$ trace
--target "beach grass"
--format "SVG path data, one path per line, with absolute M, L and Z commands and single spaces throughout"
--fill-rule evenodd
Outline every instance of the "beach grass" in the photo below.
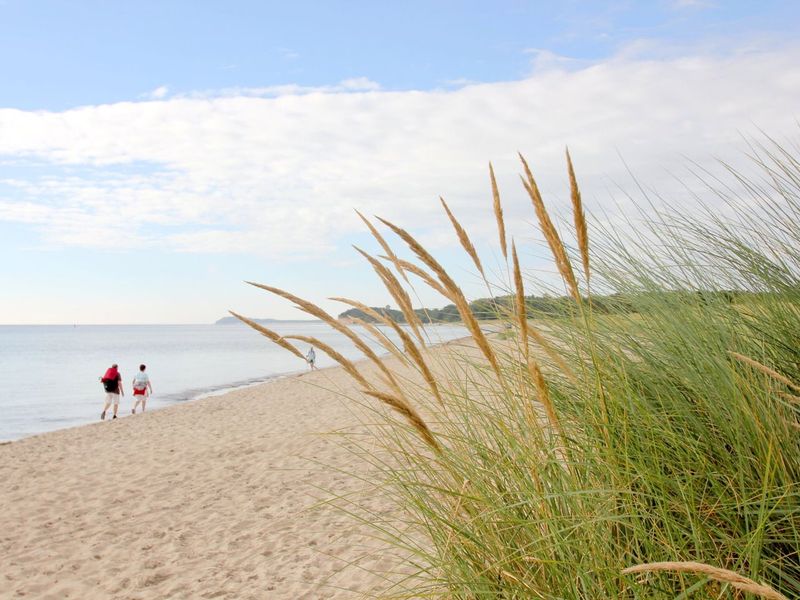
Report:
M 407 365 L 419 373 L 421 384 L 411 385 L 406 375 L 361 382 L 366 395 L 356 402 L 377 401 L 373 431 L 384 452 L 374 452 L 374 443 L 360 443 L 364 456 L 384 474 L 386 495 L 396 502 L 396 526 L 381 518 L 379 530 L 407 554 L 417 573 L 386 590 L 395 597 L 467 598 L 800 598 L 800 226 L 800 161 L 788 150 L 769 142 L 753 146 L 758 175 L 729 174 L 731 181 L 708 191 L 715 204 L 702 218 L 667 209 L 657 210 L 643 201 L 636 237 L 592 227 L 587 222 L 571 157 L 567 156 L 576 248 L 568 247 L 548 211 L 529 165 L 522 159 L 523 183 L 563 284 L 572 314 L 559 318 L 540 316 L 525 305 L 526 287 L 534 283 L 519 267 L 518 242 L 510 241 L 513 308 L 497 310 L 503 336 L 488 334 L 472 314 L 462 290 L 442 265 L 406 230 L 382 221 L 419 261 L 411 268 L 378 237 L 400 279 L 376 270 L 394 298 L 412 297 L 398 290 L 408 271 L 446 294 L 458 308 L 473 343 L 426 360 L 423 346 L 406 334 Z M 474 265 L 483 271 L 473 243 L 448 206 L 442 202 L 460 243 Z M 502 252 L 508 256 L 500 197 L 491 168 L 492 207 Z M 603 293 L 604 311 L 597 309 L 594 289 Z M 376 515 L 349 508 L 368 522 Z

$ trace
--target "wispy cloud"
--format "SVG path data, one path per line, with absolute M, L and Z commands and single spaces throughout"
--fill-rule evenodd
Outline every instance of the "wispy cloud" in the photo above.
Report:
M 85 107 L 59 112 L 0 109 L 0 164 L 7 179 L 0 181 L 0 220 L 27 224 L 48 244 L 116 248 L 128 243 L 188 252 L 237 252 L 292 257 L 329 253 L 339 240 L 362 227 L 351 211 L 353 207 L 418 226 L 439 218 L 436 197 L 443 193 L 462 221 L 478 238 L 494 235 L 485 217 L 490 196 L 486 163 L 493 159 L 510 220 L 524 236 L 523 224 L 531 218 L 517 179 L 516 150 L 526 153 L 546 191 L 566 207 L 563 149 L 569 143 L 590 208 L 607 202 L 608 180 L 625 178 L 617 150 L 646 182 L 667 183 L 666 171 L 681 162 L 683 154 L 699 159 L 721 151 L 754 125 L 773 132 L 794 131 L 800 86 L 794 67 L 800 60 L 800 46 L 723 56 L 702 54 L 659 60 L 621 57 L 577 68 L 555 65 L 520 81 L 466 85 L 451 91 L 382 91 L 378 84 L 362 77 L 319 88 L 297 86 L 234 90 L 180 97 L 165 94 L 161 99 Z M 19 162 L 47 167 L 48 175 L 31 175 Z M 451 237 L 431 232 L 435 244 Z
M 235 87 L 210 90 L 196 91 L 179 95 L 181 98 L 202 99 L 233 97 L 250 97 L 273 98 L 285 96 L 299 96 L 309 94 L 330 94 L 350 92 L 360 92 L 377 91 L 381 89 L 381 85 L 364 77 L 356 77 L 343 80 L 335 84 L 319 86 L 306 86 L 295 84 L 289 84 L 255 87 Z
M 141 98 L 156 100 L 160 100 L 165 98 L 169 94 L 169 89 L 167 85 L 162 85 L 146 93 L 141 95 Z

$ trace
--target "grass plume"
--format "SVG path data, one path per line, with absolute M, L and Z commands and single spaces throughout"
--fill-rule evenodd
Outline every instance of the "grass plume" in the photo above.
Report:
M 570 185 L 570 193 L 573 215 L 576 236 L 581 257 L 585 280 L 587 286 L 589 285 L 590 277 L 589 248 L 588 230 L 585 213 L 583 208 L 580 191 L 575 174 L 569 150 L 567 148 L 566 155 Z
M 299 358 L 305 361 L 306 358 L 295 346 L 288 342 L 281 336 L 275 332 L 244 316 L 238 314 L 233 311 L 228 312 L 237 319 L 246 324 L 266 337 L 274 343 L 290 352 Z
M 408 280 L 399 261 L 399 259 L 380 233 L 362 213 L 357 210 L 355 212 L 365 224 L 366 224 L 372 235 L 378 242 L 390 261 L 394 264 L 396 268 L 407 283 Z
M 402 259 L 398 259 L 398 264 L 402 269 L 415 275 L 421 279 L 427 285 L 436 291 L 442 296 L 452 301 L 450 294 L 438 281 L 422 268 L 408 261 Z
M 465 325 L 492 368 L 500 378 L 500 367 L 497 359 L 469 306 L 464 294 L 444 269 L 423 246 L 406 231 L 388 221 L 379 218 L 384 224 L 395 232 L 409 247 L 418 257 L 425 264 L 438 276 L 441 283 L 452 299 Z
M 251 282 L 247 282 L 249 284 L 282 297 L 294 303 L 299 308 L 305 312 L 320 319 L 337 331 L 341 333 L 351 340 L 360 351 L 371 361 L 378 366 L 391 383 L 397 388 L 397 382 L 392 373 L 387 369 L 385 365 L 365 342 L 351 330 L 338 320 L 316 305 L 289 292 L 272 286 Z
M 498 186 L 497 185 L 493 167 L 490 161 L 489 166 L 490 179 L 493 199 L 493 209 L 498 231 L 499 240 L 501 252 L 506 260 L 508 257 L 507 253 L 506 234 L 503 213 Z
M 440 196 L 440 201 L 456 233 L 462 247 L 470 257 L 483 278 L 485 279 L 485 276 L 482 265 L 476 250 L 467 233 L 450 210 L 444 199 Z
M 525 158 L 520 153 L 519 157 L 524 167 L 525 175 L 522 182 L 532 201 L 540 228 L 547 242 L 555 261 L 556 266 L 570 293 L 578 304 L 581 299 L 574 273 L 564 246 L 556 229 L 547 211 L 537 185 Z
M 415 335 L 421 344 L 425 344 L 421 332 L 422 323 L 413 309 L 410 297 L 394 275 L 383 265 L 376 259 L 356 246 L 353 248 L 367 260 L 379 276 L 387 290 L 397 303 L 407 322 L 412 329 Z
M 372 389 L 365 389 L 361 392 L 379 400 L 403 416 L 419 434 L 424 441 L 433 449 L 440 453 L 441 448 L 429 427 L 416 411 L 406 402 L 390 394 Z
M 626 574 L 636 574 L 662 571 L 700 574 L 708 576 L 711 580 L 729 584 L 738 590 L 758 596 L 767 600 L 788 600 L 787 597 L 768 586 L 759 584 L 751 579 L 742 576 L 732 571 L 693 561 L 675 562 L 665 561 L 638 565 L 626 568 L 621 573 Z
M 796 391 L 800 391 L 800 386 L 794 383 L 789 379 L 776 371 L 757 361 L 749 357 L 733 351 L 729 351 L 730 356 L 764 374 L 778 382 Z

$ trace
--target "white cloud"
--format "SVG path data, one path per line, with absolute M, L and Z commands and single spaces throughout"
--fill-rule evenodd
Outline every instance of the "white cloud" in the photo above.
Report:
M 160 86 L 151 92 L 151 97 L 156 100 L 165 98 L 169 91 L 169 88 L 166 86 Z
M 183 98 L 198 99 L 226 98 L 235 97 L 251 97 L 274 98 L 285 96 L 297 96 L 318 93 L 330 94 L 339 93 L 377 91 L 381 89 L 380 84 L 363 77 L 344 79 L 334 85 L 316 86 L 306 86 L 295 84 L 287 84 L 257 87 L 236 87 L 213 90 L 196 91 L 179 96 Z
M 362 228 L 351 208 L 386 216 L 418 230 L 433 219 L 445 228 L 436 197 L 442 193 L 458 216 L 478 238 L 493 236 L 486 162 L 494 161 L 510 222 L 518 235 L 532 235 L 523 223 L 533 218 L 518 181 L 517 149 L 526 155 L 555 207 L 567 205 L 563 150 L 569 144 L 589 209 L 607 204 L 610 180 L 626 180 L 618 151 L 644 182 L 669 186 L 668 170 L 678 170 L 683 155 L 700 159 L 730 151 L 742 131 L 795 132 L 800 82 L 794 66 L 800 62 L 800 47 L 789 47 L 768 52 L 742 52 L 726 57 L 699 55 L 657 60 L 624 56 L 576 69 L 556 63 L 520 81 L 468 85 L 451 91 L 383 91 L 372 81 L 360 77 L 322 88 L 290 87 L 230 90 L 220 94 L 84 107 L 58 112 L 0 109 L 0 162 L 45 164 L 51 169 L 47 176 L 13 175 L 16 185 L 0 182 L 0 220 L 23 223 L 35 228 L 51 244 L 119 247 L 126 243 L 195 252 L 243 252 L 295 257 L 330 252 L 337 241 Z M 434 231 L 428 233 L 434 242 L 452 238 Z M 113 238 L 119 227 L 127 235 Z

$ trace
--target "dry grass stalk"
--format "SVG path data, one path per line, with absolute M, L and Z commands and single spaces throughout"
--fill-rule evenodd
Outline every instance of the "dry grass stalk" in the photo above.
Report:
M 486 279 L 484 271 L 476 250 L 467 233 L 452 213 L 449 208 L 444 199 L 440 196 L 440 201 L 455 230 L 462 247 L 471 258 L 483 278 Z
M 496 357 L 472 312 L 461 290 L 438 262 L 405 230 L 383 219 L 378 218 L 404 240 L 412 251 L 437 275 L 453 301 L 465 325 L 470 332 L 478 347 L 484 355 L 501 382 L 503 381 L 499 364 Z
M 346 358 L 330 346 L 316 338 L 311 336 L 306 336 L 294 334 L 283 336 L 288 339 L 294 339 L 305 342 L 317 347 L 327 354 L 344 368 L 347 373 L 361 385 L 369 389 L 373 388 L 372 384 L 368 382 L 364 376 L 359 372 L 354 363 Z
M 443 404 L 438 388 L 432 375 L 422 359 L 421 355 L 409 335 L 391 319 L 387 316 L 376 311 L 360 302 L 346 298 L 338 297 L 331 297 L 330 300 L 341 302 L 358 309 L 380 322 L 390 327 L 396 331 L 403 342 L 405 350 L 420 367 L 429 385 L 433 382 L 432 390 L 442 406 Z M 408 346 L 410 345 L 416 351 L 419 361 L 413 355 Z M 408 356 L 400 356 L 402 362 L 409 364 Z M 394 347 L 390 340 L 384 336 L 388 344 Z
M 587 287 L 590 279 L 589 250 L 588 231 L 585 214 L 582 205 L 581 196 L 568 148 L 566 154 L 570 184 L 572 207 L 577 240 L 581 256 L 585 279 Z
M 800 396 L 778 391 L 777 395 L 787 401 L 794 404 L 800 404 Z
M 275 332 L 267 328 L 248 318 L 229 310 L 230 314 L 257 331 L 272 341 L 279 346 L 289 351 L 301 359 L 305 361 L 306 357 L 293 345 L 288 342 L 281 336 Z
M 384 334 L 371 323 L 356 317 L 350 317 L 353 324 L 360 326 L 367 330 L 372 337 L 381 344 L 381 346 L 389 352 L 402 363 L 407 364 L 408 360 L 406 356 L 400 352 L 394 343 Z
M 498 232 L 501 250 L 503 254 L 504 258 L 508 258 L 507 253 L 507 249 L 505 228 L 502 208 L 500 200 L 500 197 L 492 164 L 490 161 L 489 166 L 490 177 L 493 197 L 493 208 L 498 228 Z
M 454 507 L 451 514 L 451 518 L 454 522 L 459 517 L 461 510 L 466 490 L 471 481 L 466 477 L 462 483 L 462 484 Z M 444 545 L 444 550 L 445 554 L 449 552 L 455 533 L 454 529 L 451 528 L 448 532 L 447 538 Z
M 551 250 L 557 267 L 575 301 L 579 303 L 581 299 L 574 273 L 564 246 L 553 223 L 548 214 L 539 190 L 528 165 L 523 156 L 519 154 L 527 179 L 522 178 L 522 182 L 532 201 L 541 230 Z
M 577 383 L 578 379 L 573 370 L 568 366 L 566 362 L 560 354 L 544 336 L 534 327 L 530 327 L 527 320 L 524 325 L 526 329 L 528 336 L 534 339 L 537 344 L 542 347 L 550 359 L 557 365 L 558 369 L 574 383 Z
M 796 391 L 800 391 L 800 387 L 783 375 L 761 363 L 747 356 L 731 351 L 728 353 L 734 358 L 744 363 L 765 374 L 771 378 L 779 382 Z
M 769 600 L 789 600 L 784 595 L 767 586 L 740 575 L 732 571 L 693 561 L 684 562 L 656 562 L 633 566 L 622 570 L 622 574 L 632 574 L 659 571 L 665 571 L 699 573 L 706 575 L 716 581 L 728 584 L 744 592 L 753 594 Z
M 408 402 L 392 395 L 372 389 L 363 389 L 363 393 L 379 400 L 403 416 L 420 435 L 427 444 L 436 451 L 440 452 L 441 448 L 427 424 Z
M 390 320 L 382 314 L 376 311 L 370 307 L 358 301 L 341 297 L 331 297 L 327 299 L 342 303 L 358 309 L 375 319 L 377 321 L 382 322 L 388 325 Z
M 389 320 L 388 322 L 402 340 L 406 352 L 417 365 L 430 389 L 440 405 L 444 408 L 444 402 L 442 398 L 435 378 L 426 363 L 421 353 L 410 336 L 393 321 Z
M 551 399 L 546 381 L 540 368 L 537 362 L 532 360 L 528 362 L 528 369 L 531 376 L 540 401 L 545 409 L 549 423 L 560 436 L 561 434 L 560 425 Z
M 357 209 L 356 212 L 357 214 L 367 226 L 373 236 L 378 242 L 383 249 L 387 256 L 393 263 L 398 271 L 408 284 L 408 279 L 399 262 L 399 258 L 397 257 L 383 237 L 367 218 L 362 215 Z
M 441 284 L 437 281 L 428 273 L 418 266 L 408 261 L 402 259 L 398 259 L 398 263 L 404 271 L 410 272 L 421 279 L 430 287 L 447 299 L 452 301 L 449 294 Z M 380 257 L 389 260 L 389 257 Z
M 379 367 L 393 384 L 394 387 L 399 388 L 393 375 L 367 344 L 363 340 L 337 319 L 334 318 L 321 308 L 310 302 L 281 289 L 266 285 L 252 282 L 246 282 L 254 286 L 280 296 L 296 304 L 302 310 L 307 313 L 320 319 L 350 339 L 359 350 L 370 360 Z
M 521 339 L 525 361 L 527 362 L 529 353 L 528 344 L 528 333 L 526 308 L 524 290 L 520 267 L 518 257 L 515 246 L 514 240 L 512 238 L 512 252 L 513 272 L 516 296 L 515 306 L 517 319 L 520 329 Z
M 387 289 L 397 303 L 407 322 L 414 332 L 420 342 L 424 347 L 424 340 L 421 334 L 422 323 L 416 313 L 414 312 L 410 297 L 394 275 L 386 267 L 373 257 L 354 245 L 355 250 L 361 254 L 370 264 L 381 279 Z

